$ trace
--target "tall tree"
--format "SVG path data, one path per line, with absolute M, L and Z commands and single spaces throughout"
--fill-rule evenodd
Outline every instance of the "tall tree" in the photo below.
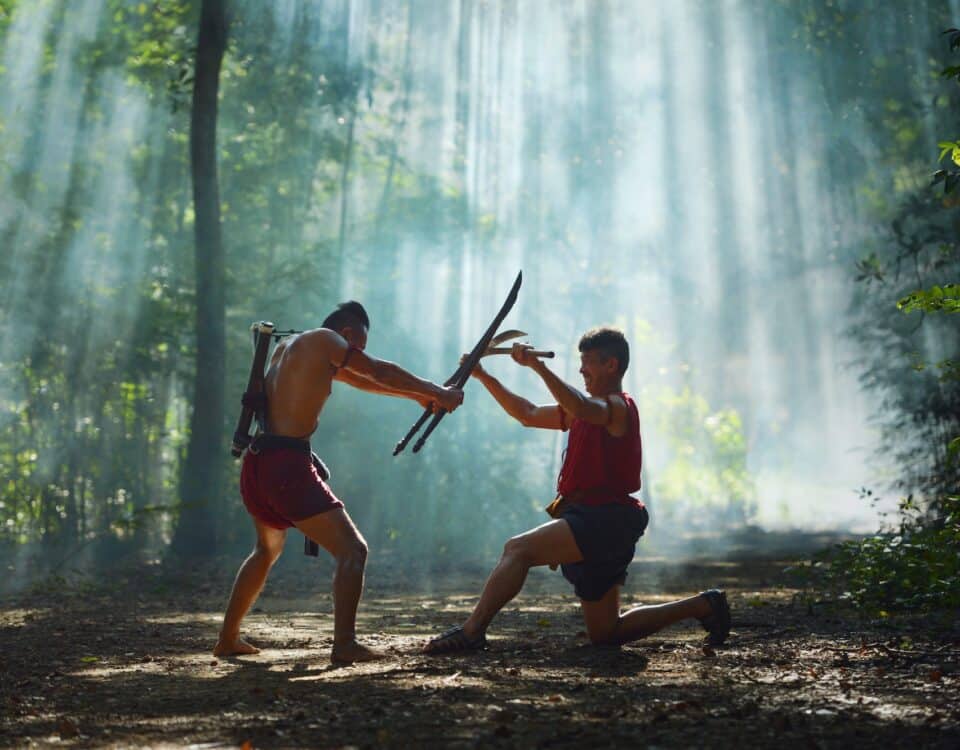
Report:
M 195 221 L 196 309 L 196 363 L 189 445 L 180 480 L 181 510 L 173 541 L 173 553 L 179 556 L 197 556 L 214 551 L 214 507 L 222 489 L 225 353 L 225 267 L 216 154 L 216 135 L 220 71 L 227 43 L 228 25 L 224 0 L 203 0 L 200 17 L 191 116 L 190 149 Z

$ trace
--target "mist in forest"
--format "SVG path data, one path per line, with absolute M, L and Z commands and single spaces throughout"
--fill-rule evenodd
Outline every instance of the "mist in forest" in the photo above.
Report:
M 882 400 L 863 386 L 854 263 L 885 240 L 891 194 L 926 184 L 946 127 L 935 103 L 938 33 L 960 17 L 958 3 L 727 0 L 540 2 L 370 0 L 230 2 L 228 44 L 221 73 L 217 151 L 226 259 L 227 373 L 222 488 L 211 486 L 211 546 L 248 545 L 250 533 L 226 447 L 250 365 L 250 322 L 271 319 L 280 329 L 316 327 L 339 300 L 358 299 L 372 316 L 368 351 L 438 382 L 448 378 L 496 313 L 519 269 L 525 281 L 505 327 L 523 329 L 537 347 L 557 351 L 551 367 L 579 388 L 577 340 L 591 326 L 622 327 L 632 347 L 625 386 L 641 406 L 645 499 L 658 537 L 741 528 L 865 531 L 876 527 L 878 507 L 860 495 L 868 487 L 890 508 L 896 468 L 877 454 Z M 196 347 L 193 220 L 188 143 L 197 12 L 190 2 L 17 2 L 0 4 L 0 428 L 2 540 L 11 548 L 46 539 L 66 539 L 62 554 L 107 554 L 129 546 L 160 557 L 181 515 L 178 490 L 189 429 Z M 335 388 L 312 444 L 333 470 L 332 484 L 374 549 L 401 559 L 490 559 L 506 538 L 546 519 L 541 510 L 552 498 L 565 435 L 521 428 L 473 381 L 462 408 L 443 422 L 420 454 L 391 457 L 392 448 L 421 412 L 416 404 Z M 484 361 L 509 387 L 537 402 L 550 399 L 537 377 L 503 357 Z M 872 101 L 890 120 L 873 118 Z

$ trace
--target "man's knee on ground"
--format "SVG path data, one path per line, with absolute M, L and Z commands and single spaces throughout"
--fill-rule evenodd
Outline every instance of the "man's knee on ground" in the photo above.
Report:
M 616 645 L 620 643 L 618 635 L 619 618 L 609 624 L 597 625 L 588 628 L 588 637 L 592 645 L 599 646 Z

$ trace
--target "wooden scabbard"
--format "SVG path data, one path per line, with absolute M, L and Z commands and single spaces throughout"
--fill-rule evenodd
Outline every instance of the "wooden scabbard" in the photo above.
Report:
M 244 396 L 263 394 L 265 386 L 264 379 L 266 362 L 273 332 L 275 328 L 274 324 L 266 321 L 261 321 L 250 326 L 254 337 L 254 355 Z M 243 402 L 249 399 L 245 398 L 240 402 L 243 404 L 233 437 L 231 453 L 235 458 L 239 458 L 250 443 L 250 430 L 255 414 L 255 410 Z

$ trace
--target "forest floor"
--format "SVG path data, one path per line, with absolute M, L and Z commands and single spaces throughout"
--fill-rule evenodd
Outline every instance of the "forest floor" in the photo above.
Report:
M 734 616 L 733 632 L 726 648 L 702 648 L 699 626 L 677 626 L 619 650 L 589 646 L 575 600 L 558 573 L 534 570 L 523 593 L 495 620 L 488 651 L 466 655 L 427 658 L 417 651 L 427 637 L 463 620 L 482 584 L 485 572 L 476 567 L 427 577 L 384 563 L 371 567 L 361 613 L 362 640 L 389 652 L 385 661 L 345 667 L 330 666 L 331 620 L 327 562 L 303 558 L 289 550 L 244 627 L 249 639 L 264 649 L 259 655 L 219 660 L 210 655 L 237 560 L 223 561 L 212 573 L 199 570 L 175 576 L 154 566 L 114 573 L 100 583 L 54 580 L 0 600 L 0 747 L 307 747 L 653 747 L 850 748 L 869 747 L 960 748 L 960 628 L 954 618 L 890 617 L 870 622 L 836 614 L 799 595 L 783 572 L 789 561 L 781 559 L 705 560 L 683 563 L 642 558 L 634 563 L 623 597 L 625 605 L 666 601 L 716 585 L 727 589 Z

